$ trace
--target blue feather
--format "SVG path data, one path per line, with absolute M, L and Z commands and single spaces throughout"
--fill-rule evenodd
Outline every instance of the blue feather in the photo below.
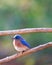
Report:
M 29 48 L 32 48 L 29 46 L 31 45 L 27 43 L 26 40 L 21 40 L 21 43 Z
M 15 35 L 13 38 L 21 41 L 21 43 L 29 48 L 32 48 L 29 46 L 31 45 L 27 43 L 26 40 L 25 40 L 20 36 L 22 35 Z

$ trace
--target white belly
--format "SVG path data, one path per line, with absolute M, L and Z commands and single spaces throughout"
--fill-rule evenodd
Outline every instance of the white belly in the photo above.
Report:
M 27 50 L 25 49 L 27 48 L 22 48 L 18 47 L 15 46 L 15 49 L 20 52 L 21 51 Z
M 22 48 L 15 45 L 15 41 L 14 39 L 13 44 L 15 49 L 20 52 L 21 51 L 23 51 L 28 49 L 30 48 L 25 47 L 23 48 L 22 46 Z

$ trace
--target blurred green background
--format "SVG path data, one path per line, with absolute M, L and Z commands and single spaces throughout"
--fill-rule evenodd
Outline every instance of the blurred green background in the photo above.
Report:
M 0 0 L 0 31 L 3 30 L 3 31 L 6 30 L 13 30 L 27 28 L 32 28 L 47 27 L 52 27 L 52 0 Z M 21 58 L 15 60 L 7 63 L 1 64 L 4 65 L 52 65 L 52 47 L 45 49 L 41 51 L 31 54 Z M 27 33 L 29 34 L 25 34 L 21 35 L 28 41 L 26 42 L 29 42 L 32 47 L 39 46 L 37 45 L 43 44 L 49 42 L 51 42 L 52 40 L 52 33 L 30 33 L 32 34 Z M 9 36 L 0 36 L 0 59 L 13 54 L 17 52 L 16 51 L 13 46 L 12 41 L 13 41 L 12 38 L 14 35 L 9 35 L 11 36 L 7 35 Z

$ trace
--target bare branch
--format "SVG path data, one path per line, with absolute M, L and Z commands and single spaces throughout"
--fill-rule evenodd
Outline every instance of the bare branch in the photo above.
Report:
M 48 42 L 48 43 L 41 45 L 38 46 L 31 49 L 30 49 L 22 54 L 23 53 L 15 54 L 14 55 L 1 59 L 0 60 L 0 64 L 3 63 L 8 62 L 17 58 L 19 58 L 26 55 L 39 51 L 52 46 L 52 42 Z
M 27 33 L 40 32 L 50 32 L 51 33 L 52 32 L 52 28 L 25 28 L 27 29 L 22 29 L 14 30 L 10 30 L 4 31 L 0 31 L 0 36 L 5 35 L 18 34 L 23 34 Z

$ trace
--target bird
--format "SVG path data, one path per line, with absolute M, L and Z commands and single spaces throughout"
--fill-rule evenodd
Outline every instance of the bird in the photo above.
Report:
M 13 40 L 13 44 L 16 51 L 21 52 L 22 52 L 22 53 L 31 48 L 30 44 L 21 36 L 21 35 L 18 34 L 14 35 Z

